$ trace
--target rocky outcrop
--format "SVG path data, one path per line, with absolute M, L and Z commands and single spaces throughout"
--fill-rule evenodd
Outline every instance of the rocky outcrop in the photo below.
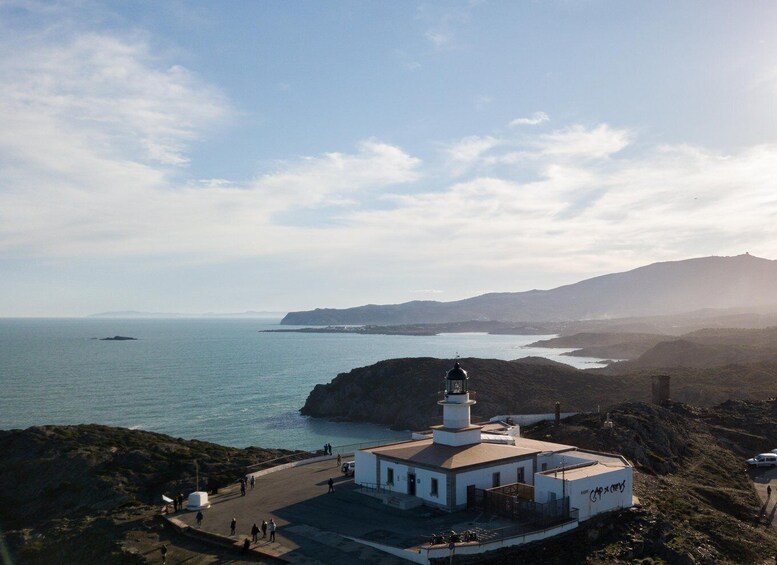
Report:
M 604 370 L 580 370 L 558 363 L 530 359 L 511 361 L 469 358 L 460 360 L 470 376 L 470 387 L 475 390 L 477 403 L 472 410 L 473 420 L 487 419 L 496 414 L 523 413 L 552 413 L 556 401 L 561 403 L 562 411 L 606 411 L 607 407 L 625 401 L 645 401 L 650 399 L 651 380 L 657 369 L 637 369 L 625 374 L 618 371 L 626 363 L 617 363 Z M 388 360 L 340 374 L 329 383 L 316 385 L 301 410 L 302 414 L 335 420 L 372 422 L 400 429 L 424 429 L 441 421 L 442 410 L 437 404 L 445 375 L 452 365 L 452 361 L 429 358 L 408 358 Z M 671 398 L 678 401 L 703 406 L 712 406 L 730 399 L 757 400 L 777 393 L 777 362 L 763 362 L 706 369 L 690 368 L 661 368 L 660 373 L 671 375 Z
M 366 421 L 403 429 L 423 429 L 440 422 L 442 410 L 437 404 L 446 373 L 451 367 L 451 361 L 431 358 L 413 358 L 388 360 L 338 375 L 330 384 L 319 384 L 312 390 L 301 410 L 301 414 L 340 420 Z M 590 375 L 563 364 L 548 362 L 540 363 L 533 359 L 512 361 L 466 358 L 459 362 L 474 377 L 469 385 L 475 390 L 477 403 L 472 409 L 473 419 L 488 418 L 495 414 L 516 413 L 553 413 L 555 402 L 560 400 L 564 411 L 596 410 L 597 405 L 605 406 L 622 400 L 625 381 L 623 377 Z M 646 399 L 649 394 L 649 377 L 637 377 L 633 385 L 643 393 L 637 398 Z

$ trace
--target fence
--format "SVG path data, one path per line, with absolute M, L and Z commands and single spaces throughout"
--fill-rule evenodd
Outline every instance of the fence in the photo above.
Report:
M 555 523 L 559 523 L 570 519 L 571 515 L 569 501 L 569 497 L 560 498 L 543 503 L 535 502 L 529 497 L 522 497 L 529 494 L 533 497 L 533 486 L 517 483 L 491 489 L 479 489 L 474 486 L 467 486 L 467 508 L 481 510 L 488 514 L 499 515 L 515 521 L 545 527 Z

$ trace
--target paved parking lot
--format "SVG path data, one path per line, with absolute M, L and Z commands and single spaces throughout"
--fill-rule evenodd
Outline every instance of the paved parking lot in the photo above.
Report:
M 346 538 L 351 536 L 397 547 L 414 547 L 426 541 L 432 533 L 452 530 L 461 531 L 477 525 L 497 528 L 508 525 L 498 521 L 476 524 L 474 514 L 460 513 L 451 514 L 434 511 L 424 507 L 404 511 L 386 506 L 378 500 L 358 493 L 351 477 L 343 477 L 334 461 L 330 460 L 278 471 L 257 478 L 255 488 L 242 497 L 238 485 L 211 497 L 212 507 L 204 512 L 203 529 L 226 536 L 230 535 L 230 523 L 233 517 L 237 520 L 237 539 L 249 538 L 252 525 L 273 518 L 278 525 L 275 543 L 260 538 L 257 549 L 268 548 L 298 563 L 311 564 L 323 563 L 332 564 L 360 562 L 389 565 L 407 562 Z M 180 512 L 176 517 L 195 528 L 195 512 Z M 334 480 L 335 492 L 328 493 L 328 481 L 330 477 Z

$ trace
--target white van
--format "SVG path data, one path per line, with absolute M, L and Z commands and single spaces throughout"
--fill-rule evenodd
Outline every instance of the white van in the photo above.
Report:
M 747 465 L 753 467 L 773 467 L 777 466 L 777 454 L 773 453 L 763 453 L 745 461 Z
M 353 475 L 355 470 L 355 461 L 347 461 L 349 462 L 344 462 L 341 467 L 341 469 L 342 473 L 346 476 Z

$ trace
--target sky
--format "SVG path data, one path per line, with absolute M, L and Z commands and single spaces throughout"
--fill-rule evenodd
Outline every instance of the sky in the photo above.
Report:
M 420 300 L 451 301 L 484 293 L 551 288 L 660 261 L 746 253 L 777 260 L 777 4 L 759 1 L 413 1 L 53 2 L 0 0 L 0 316 L 77 316 L 123 310 L 188 313 L 298 310 Z

